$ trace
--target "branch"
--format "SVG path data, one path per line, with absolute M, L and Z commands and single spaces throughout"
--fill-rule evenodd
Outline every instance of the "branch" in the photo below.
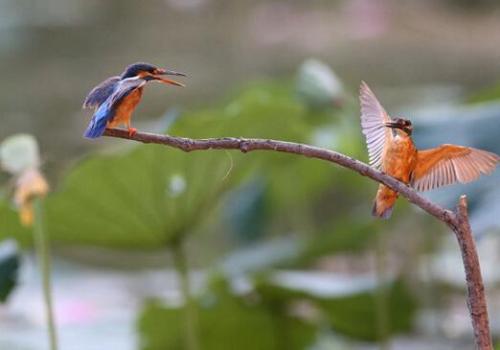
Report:
M 144 143 L 151 143 L 167 145 L 181 150 L 187 152 L 214 149 L 230 149 L 239 150 L 244 153 L 259 150 L 275 151 L 300 155 L 307 157 L 325 160 L 353 170 L 378 182 L 386 185 L 429 213 L 449 225 L 455 223 L 456 219 L 454 213 L 439 206 L 419 195 L 412 189 L 403 183 L 357 160 L 337 152 L 304 144 L 266 139 L 256 139 L 234 138 L 227 137 L 221 138 L 199 139 L 192 139 L 167 135 L 138 132 L 130 137 L 127 131 L 119 129 L 107 129 L 103 135 L 133 140 Z
M 468 306 L 472 321 L 477 349 L 493 349 L 490 333 L 487 306 L 484 287 L 482 280 L 479 259 L 476 248 L 468 217 L 467 202 L 466 195 L 461 195 L 457 208 L 457 217 L 458 225 L 454 231 L 460 248 L 465 269 L 468 297 Z
M 419 195 L 416 191 L 398 180 L 375 169 L 362 162 L 350 157 L 334 151 L 304 144 L 268 139 L 240 138 L 227 137 L 221 138 L 196 139 L 140 132 L 130 136 L 126 130 L 118 129 L 106 129 L 104 135 L 114 137 L 133 140 L 139 142 L 160 144 L 179 149 L 186 152 L 215 149 L 238 150 L 244 153 L 260 150 L 273 151 L 300 155 L 311 158 L 315 158 L 331 162 L 352 170 L 375 181 L 385 185 L 397 192 L 408 200 L 439 220 L 447 224 L 455 234 L 461 250 L 466 276 L 469 309 L 474 330 L 475 339 L 477 348 L 481 350 L 492 350 L 486 301 L 478 256 L 469 223 L 465 196 L 461 197 L 456 213 L 440 206 Z

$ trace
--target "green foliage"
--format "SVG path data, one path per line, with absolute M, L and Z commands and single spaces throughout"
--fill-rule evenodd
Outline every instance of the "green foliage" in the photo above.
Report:
M 224 286 L 219 286 L 211 294 L 207 295 L 200 301 L 199 310 L 199 322 L 201 345 L 203 350 L 252 350 L 303 349 L 313 341 L 315 332 L 313 327 L 300 320 L 276 314 L 274 309 L 267 305 L 236 297 L 228 293 Z M 141 334 L 141 349 L 146 350 L 156 350 L 165 349 L 182 350 L 182 321 L 182 309 L 165 307 L 159 301 L 150 301 L 145 306 L 140 317 L 138 326 Z
M 32 233 L 30 228 L 25 227 L 20 224 L 20 220 L 18 215 L 11 204 L 10 204 L 6 198 L 1 199 L 0 196 L 0 240 L 7 238 L 11 238 L 15 239 L 22 245 L 27 245 L 31 240 Z
M 203 350 L 218 349 L 260 349 L 264 350 L 285 349 L 303 349 L 311 345 L 316 334 L 315 329 L 328 327 L 337 333 L 357 339 L 373 341 L 379 339 L 377 320 L 376 289 L 370 289 L 353 294 L 327 297 L 320 297 L 302 290 L 296 290 L 275 285 L 265 278 L 261 278 L 257 285 L 255 292 L 244 296 L 236 296 L 230 293 L 226 284 L 219 281 L 213 288 L 198 301 L 200 333 Z M 182 349 L 182 309 L 164 306 L 160 301 L 152 300 L 146 303 L 138 321 L 138 326 L 141 336 L 141 346 L 142 350 Z M 415 302 L 402 282 L 396 281 L 388 285 L 389 334 L 410 331 L 415 310 Z M 298 318 L 291 313 L 294 303 L 308 303 L 318 310 L 320 317 L 315 320 Z
M 467 102 L 472 104 L 477 103 L 489 102 L 493 101 L 500 100 L 500 84 L 496 84 L 496 85 L 486 88 L 477 92 L 476 92 L 467 99 Z
M 335 222 L 322 231 L 307 241 L 301 255 L 297 260 L 297 263 L 306 263 L 325 255 L 340 252 L 353 251 L 359 251 L 373 244 L 373 239 L 377 236 L 377 231 L 374 224 L 366 224 L 353 222 L 354 220 L 348 220 L 343 223 Z
M 212 205 L 225 189 L 229 181 L 223 180 L 227 167 L 227 161 L 213 153 L 204 155 L 199 154 L 187 155 L 175 150 L 166 150 L 159 146 L 142 146 L 123 156 L 105 156 L 90 159 L 84 162 L 68 176 L 60 192 L 54 195 L 48 203 L 48 213 L 52 237 L 70 242 L 86 243 L 128 247 L 155 247 L 164 245 L 196 224 L 195 218 L 210 214 Z M 201 174 L 211 174 L 203 179 Z
M 232 191 L 224 202 L 223 211 L 224 219 L 228 224 L 235 240 L 242 243 L 247 243 L 261 238 L 265 233 L 269 219 L 269 211 L 266 199 L 266 192 L 267 188 L 263 179 L 260 177 L 246 183 Z
M 374 341 L 379 339 L 379 331 L 377 309 L 377 289 L 368 289 L 350 294 L 327 297 L 319 297 L 315 294 L 306 292 L 301 289 L 293 289 L 281 287 L 262 280 L 257 289 L 264 302 L 286 305 L 296 300 L 308 301 L 318 308 L 327 325 L 338 333 L 357 339 Z M 416 303 L 403 282 L 398 280 L 389 284 L 387 300 L 388 304 L 389 334 L 393 334 L 410 331 L 416 308 Z
M 319 304 L 326 314 L 330 323 L 334 329 L 346 335 L 360 339 L 371 340 L 375 340 L 379 339 L 379 328 L 377 324 L 378 319 L 376 301 L 376 291 L 371 292 L 349 295 L 342 298 L 319 301 Z M 416 309 L 416 304 L 406 287 L 402 282 L 398 281 L 390 286 L 387 297 L 388 303 L 388 314 L 389 326 L 388 333 L 393 334 L 410 331 L 413 319 Z

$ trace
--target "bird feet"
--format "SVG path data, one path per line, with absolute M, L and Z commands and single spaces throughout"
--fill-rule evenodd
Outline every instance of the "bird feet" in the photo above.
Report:
M 128 129 L 128 133 L 129 137 L 133 137 L 137 132 L 137 130 L 138 129 L 134 128 L 129 127 Z

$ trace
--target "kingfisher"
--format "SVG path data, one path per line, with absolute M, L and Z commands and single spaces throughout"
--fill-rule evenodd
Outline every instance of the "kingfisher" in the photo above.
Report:
M 426 191 L 458 182 L 467 183 L 478 179 L 481 174 L 492 174 L 500 160 L 498 154 L 474 148 L 449 144 L 444 144 L 434 148 L 419 151 L 415 146 L 411 137 L 413 128 L 411 121 L 404 118 L 391 118 L 366 83 L 362 82 L 360 88 L 361 121 L 362 131 L 365 136 L 369 155 L 370 165 L 414 188 L 418 191 Z M 371 214 L 376 217 L 387 219 L 391 216 L 394 205 L 399 193 L 380 183 Z
M 92 89 L 87 96 L 83 104 L 83 108 L 91 109 L 95 110 L 87 129 L 84 134 L 85 137 L 92 139 L 102 136 L 106 128 L 112 128 L 124 124 L 127 128 L 130 136 L 133 136 L 137 130 L 131 127 L 131 117 L 142 96 L 144 86 L 147 82 L 154 81 L 183 87 L 184 84 L 164 77 L 165 75 L 176 76 L 185 76 L 185 74 L 170 70 L 160 68 L 148 63 L 139 62 L 127 66 L 121 75 L 108 78 Z

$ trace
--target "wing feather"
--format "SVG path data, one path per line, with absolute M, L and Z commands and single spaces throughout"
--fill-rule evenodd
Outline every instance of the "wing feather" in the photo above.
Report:
M 120 79 L 119 75 L 109 78 L 102 82 L 91 90 L 85 99 L 83 104 L 83 108 L 98 108 L 101 104 L 105 102 L 109 96 L 113 93 L 116 85 Z
M 493 153 L 473 148 L 453 145 L 443 145 L 436 148 L 420 151 L 417 154 L 417 164 L 412 175 L 412 186 L 420 191 L 425 191 L 458 182 L 463 183 L 467 183 L 475 180 L 479 178 L 481 174 L 491 174 L 495 169 L 500 160 L 499 156 Z
M 137 88 L 139 88 L 145 84 L 145 80 L 134 78 L 128 78 L 130 79 L 120 80 L 115 86 L 112 93 L 99 105 L 94 114 L 84 135 L 88 138 L 95 138 L 100 136 L 104 133 L 107 123 L 115 118 L 116 112 L 120 102 L 124 98 Z
M 122 80 L 118 83 L 117 87 L 114 91 L 106 102 L 113 106 L 124 98 L 136 89 L 142 87 L 146 82 L 145 80 L 134 78 Z
M 369 156 L 370 165 L 381 169 L 382 161 L 382 157 L 387 141 L 392 138 L 392 131 L 383 124 L 390 121 L 390 118 L 374 94 L 365 82 L 362 82 L 360 88 L 361 120 L 362 131 L 366 138 L 366 140 Z
M 444 178 L 442 170 L 443 168 L 443 164 L 441 163 L 440 162 L 437 166 L 435 177 L 435 186 L 437 187 L 441 187 L 443 184 L 443 180 Z
M 446 181 L 445 185 L 449 185 L 453 183 L 454 166 L 452 162 L 445 162 L 446 168 L 447 169 L 446 176 Z

